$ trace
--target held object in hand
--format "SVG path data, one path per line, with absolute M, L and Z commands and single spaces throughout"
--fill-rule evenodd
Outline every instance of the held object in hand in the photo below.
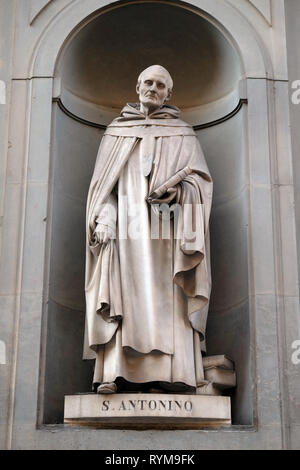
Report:
M 169 189 L 173 188 L 184 179 L 194 171 L 189 168 L 190 167 L 185 167 L 185 168 L 179 171 L 162 185 L 150 194 L 147 199 L 148 203 L 151 204 L 158 199 L 164 195 Z

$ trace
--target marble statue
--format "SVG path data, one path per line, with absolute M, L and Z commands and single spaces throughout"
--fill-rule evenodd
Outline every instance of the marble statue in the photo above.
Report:
M 119 116 L 108 127 L 102 139 L 89 191 L 87 204 L 86 301 L 86 319 L 84 359 L 96 359 L 92 389 L 99 393 L 112 393 L 120 391 L 150 391 L 194 392 L 205 383 L 204 378 L 201 349 L 205 341 L 205 332 L 211 285 L 209 242 L 209 221 L 212 197 L 212 181 L 198 140 L 192 127 L 179 119 L 179 108 L 165 104 L 172 95 L 173 82 L 169 72 L 158 64 L 147 68 L 139 76 L 136 88 L 140 103 L 127 104 Z

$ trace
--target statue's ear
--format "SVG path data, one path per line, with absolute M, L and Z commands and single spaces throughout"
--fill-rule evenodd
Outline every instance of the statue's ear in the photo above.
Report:
M 140 89 L 140 85 L 141 84 L 137 83 L 136 88 L 136 92 L 139 96 Z
M 168 94 L 165 100 L 165 101 L 169 101 L 171 99 L 172 95 L 172 90 L 169 89 L 168 92 Z

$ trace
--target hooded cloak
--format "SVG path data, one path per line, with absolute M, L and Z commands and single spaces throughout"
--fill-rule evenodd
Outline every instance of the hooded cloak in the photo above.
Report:
M 199 333 L 200 339 L 204 340 L 211 285 L 209 246 L 209 220 L 212 196 L 212 181 L 198 140 L 191 126 L 180 120 L 178 108 L 165 105 L 147 117 L 142 114 L 138 104 L 128 104 L 122 111 L 120 116 L 108 126 L 101 142 L 88 195 L 86 218 L 87 241 L 86 248 L 86 319 L 84 359 L 94 358 L 104 349 L 119 348 L 118 361 L 122 362 L 120 351 L 130 350 L 138 354 L 147 355 L 157 352 L 171 356 L 176 353 L 176 329 L 179 324 L 174 317 L 184 322 L 184 327 Z M 124 219 L 120 201 L 125 194 L 134 203 L 140 197 L 142 223 L 140 229 L 149 235 L 150 214 L 154 204 L 176 202 L 181 208 L 176 229 L 176 239 L 168 240 L 150 240 L 146 236 L 136 240 L 119 240 L 120 230 L 128 227 L 128 221 Z M 95 237 L 95 231 L 99 224 L 109 229 L 116 236 L 105 245 L 100 246 Z M 190 236 L 186 219 L 198 222 L 196 239 L 191 248 L 189 244 Z M 163 193 L 170 188 L 169 194 Z M 181 346 L 181 353 L 186 348 Z M 127 373 L 127 381 L 131 379 Z

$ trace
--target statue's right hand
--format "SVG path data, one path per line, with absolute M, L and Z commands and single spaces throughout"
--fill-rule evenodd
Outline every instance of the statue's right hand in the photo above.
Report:
M 110 240 L 115 238 L 115 234 L 113 229 L 110 226 L 102 224 L 98 224 L 94 232 L 94 237 L 95 241 L 99 243 L 101 246 L 101 244 L 106 245 L 109 241 Z

